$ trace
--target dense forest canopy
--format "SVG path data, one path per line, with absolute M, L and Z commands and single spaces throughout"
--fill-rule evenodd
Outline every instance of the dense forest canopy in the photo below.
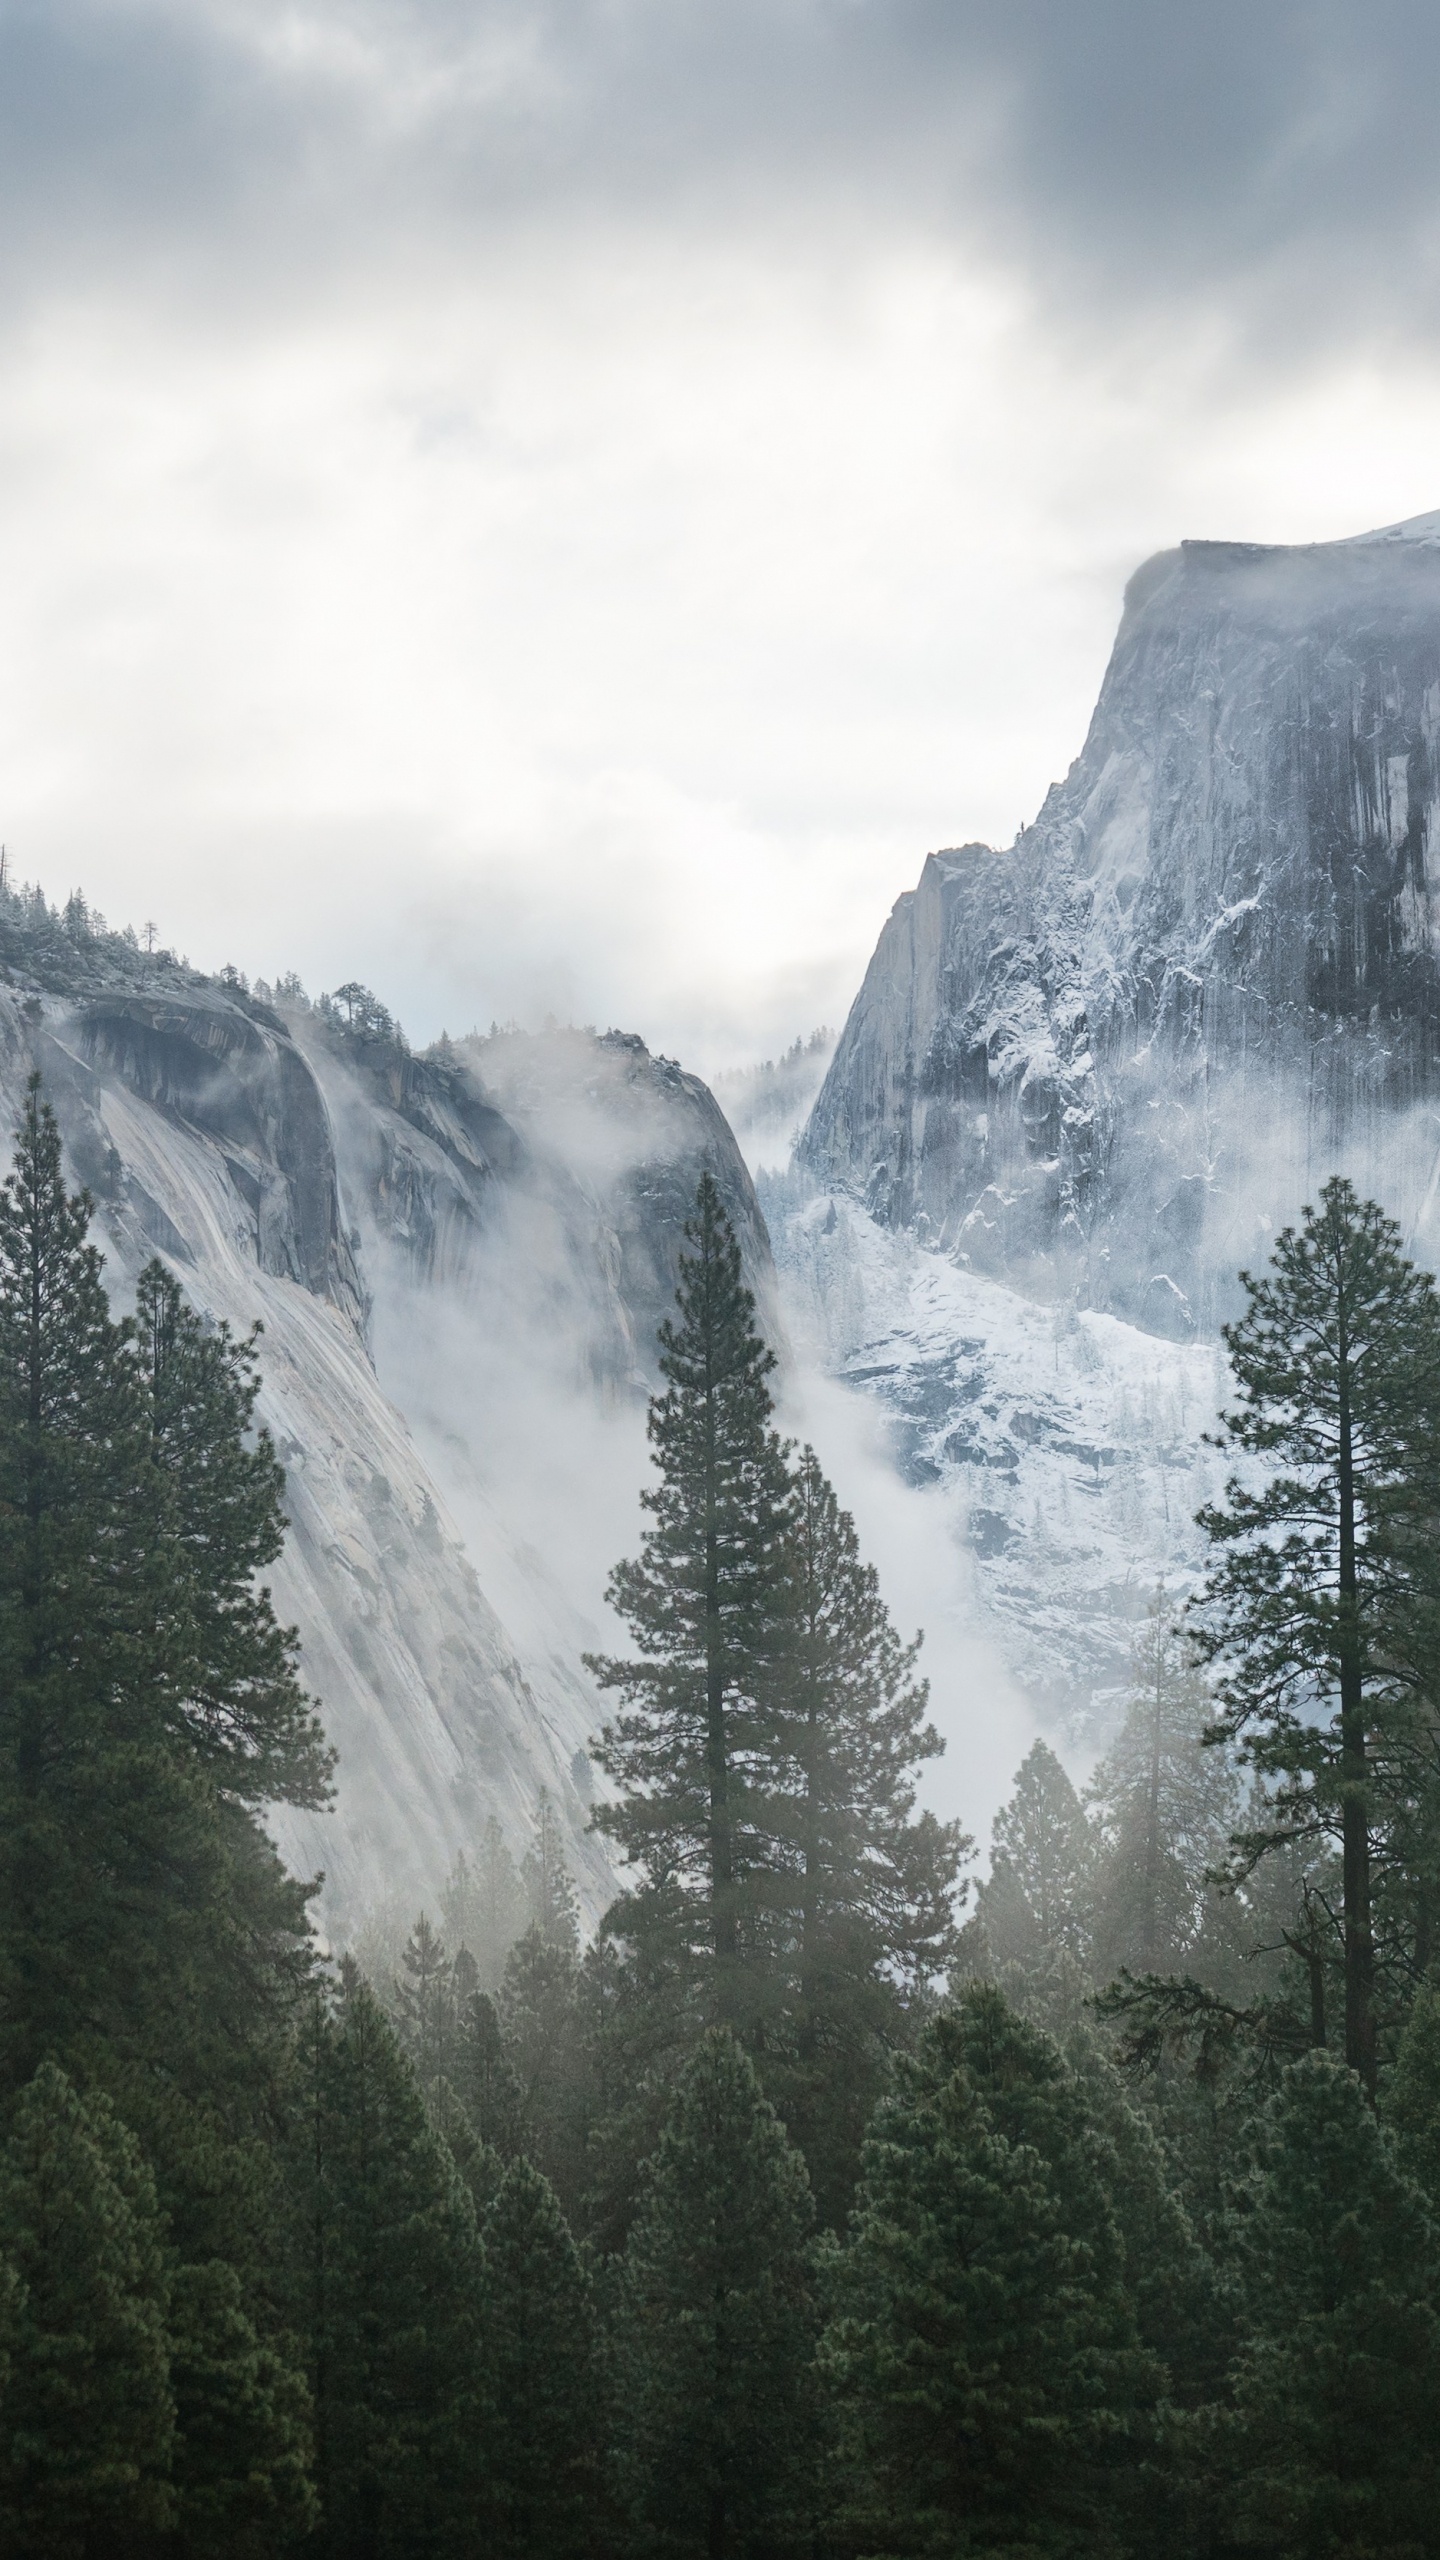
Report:
M 379 1920 L 336 1962 L 263 1831 L 267 1804 L 323 1802 L 333 1774 L 321 1717 L 260 1578 L 284 1539 L 282 1470 L 255 1416 L 258 1346 L 202 1324 L 158 1260 L 117 1318 L 37 1080 L 0 1199 L 0 2548 L 18 2555 L 450 2560 L 484 2556 L 1042 2560 L 1243 2554 L 1376 2560 L 1440 2552 L 1440 1305 L 1382 1212 L 1336 1180 L 1280 1243 L 1231 1334 L 1233 1479 L 1205 1518 L 1213 1571 L 1184 1609 L 1159 1590 L 1138 1625 L 1124 1719 L 1083 1793 L 1043 1740 L 1027 1755 L 971 1901 L 965 1838 L 921 1808 L 919 1782 L 938 1749 L 916 1645 L 899 1633 L 817 1456 L 778 1435 L 765 1345 L 717 1189 L 701 1181 L 653 1403 L 644 1535 L 610 1585 L 631 1649 L 590 1663 L 608 1708 L 594 1747 L 610 1787 L 595 1813 L 623 1886 L 587 1945 L 555 1807 L 543 1794 L 523 1843 L 491 1823 L 398 1934 Z

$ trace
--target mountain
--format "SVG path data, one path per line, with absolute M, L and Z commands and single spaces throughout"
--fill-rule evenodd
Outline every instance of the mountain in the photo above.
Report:
M 906 1228 L 1037 1295 L 1108 1309 L 1176 1339 L 1211 1330 L 1233 1303 L 1235 1266 L 1263 1249 L 1270 1219 L 1341 1162 L 1387 1196 L 1408 1225 L 1429 1215 L 1439 1165 L 1432 1114 L 1440 1049 L 1440 928 L 1432 844 L 1440 798 L 1440 517 L 1429 516 L 1347 542 L 1301 547 L 1189 541 L 1136 572 L 1083 753 L 1008 851 L 977 844 L 933 854 L 887 923 L 800 1144 L 813 1176 L 857 1196 L 885 1226 Z
M 340 1754 L 338 1806 L 325 1816 L 276 1811 L 274 1831 L 292 1865 L 327 1872 L 326 1916 L 342 1932 L 379 1896 L 419 1898 L 496 1813 L 519 1854 L 543 1784 L 566 1815 L 584 1907 L 592 1917 L 613 1889 L 601 1844 L 585 1831 L 596 1702 L 579 1657 L 596 1632 L 585 1609 L 626 1538 L 643 1465 L 643 1401 L 654 1376 L 656 1323 L 673 1298 L 681 1230 L 702 1167 L 714 1172 L 738 1228 L 752 1284 L 773 1315 L 773 1274 L 763 1218 L 726 1122 L 704 1085 L 627 1034 L 502 1035 L 412 1055 L 382 1007 L 359 987 L 317 1007 L 208 978 L 105 929 L 74 899 L 62 919 L 36 898 L 0 889 L 0 1104 L 14 1124 L 27 1075 L 37 1066 L 60 1122 L 71 1174 L 91 1190 L 116 1300 L 158 1251 L 202 1313 L 239 1331 L 263 1323 L 261 1412 L 286 1468 L 291 1533 L 272 1579 L 278 1610 L 302 1630 L 304 1670 Z
M 1131 1627 L 1161 1581 L 1176 1596 L 1200 1569 L 1194 1510 L 1215 1488 L 1216 1460 L 1201 1441 L 1225 1390 L 1218 1326 L 1238 1304 L 1237 1268 L 1264 1263 L 1276 1228 L 1338 1167 L 1396 1214 L 1421 1258 L 1440 1260 L 1440 514 L 1340 543 L 1301 547 L 1187 541 L 1136 572 L 1082 754 L 1008 850 L 973 844 L 933 854 L 886 924 L 797 1149 L 797 1173 L 763 1185 L 792 1329 L 832 1371 L 878 1400 L 901 1474 L 943 1490 L 965 1526 L 982 1617 L 1042 1716 L 1080 1740 L 1103 1735 L 1126 1672 Z

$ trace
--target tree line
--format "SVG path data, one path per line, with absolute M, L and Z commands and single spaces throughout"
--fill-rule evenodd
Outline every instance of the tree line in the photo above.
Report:
M 610 1587 L 631 1651 L 590 1664 L 611 1711 L 594 1745 L 622 1888 L 587 1945 L 549 1800 L 520 1862 L 492 1826 L 394 1951 L 365 1941 L 334 1964 L 263 1832 L 266 1805 L 327 1801 L 331 1756 L 261 1576 L 283 1540 L 282 1472 L 255 1418 L 257 1345 L 202 1322 L 158 1261 L 117 1318 L 37 1082 L 0 1199 L 0 2547 L 21 2554 L 313 2555 L 315 2560 L 658 2554 L 721 2560 L 1390 2554 L 1440 2549 L 1440 1992 L 1433 1971 L 1440 1311 L 1382 1214 L 1336 1182 L 1278 1247 L 1231 1336 L 1233 1480 L 1206 1520 L 1214 1569 L 1183 1619 L 1158 1595 L 1117 1736 L 1082 1796 L 1043 1742 L 1026 1759 L 969 1916 L 959 1875 L 970 1844 L 919 1808 L 916 1780 L 939 1746 L 918 1672 L 815 1454 L 778 1436 L 766 1349 L 715 1186 L 701 1182 L 661 1357 L 643 1538 Z

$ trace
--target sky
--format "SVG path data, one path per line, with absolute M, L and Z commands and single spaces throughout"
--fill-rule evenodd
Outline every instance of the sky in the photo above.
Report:
M 1079 750 L 1132 568 L 1183 536 L 1327 540 L 1440 506 L 1440 200 L 1430 126 L 1440 69 L 1440 13 L 1403 0 L 1309 6 L 1210 0 L 239 0 L 0 0 L 0 831 L 12 872 L 160 933 L 199 966 L 372 984 L 417 1040 L 510 1018 L 619 1024 L 708 1073 L 843 1018 L 885 915 L 933 846 L 1010 838 Z

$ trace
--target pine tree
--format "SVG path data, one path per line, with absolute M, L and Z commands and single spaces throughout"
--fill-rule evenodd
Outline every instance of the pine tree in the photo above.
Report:
M 170 2376 L 176 2411 L 177 2434 L 173 2469 L 178 2533 L 187 2560 L 263 2560 L 306 2537 L 319 2516 L 310 2477 L 312 2411 L 303 2377 L 291 2362 L 261 2340 L 245 2307 L 238 2273 L 220 2260 L 176 2269 L 171 2278 L 168 2317 Z
M 537 1802 L 534 1836 L 522 1862 L 521 1881 L 530 1923 L 547 1943 L 577 1955 L 579 1946 L 579 1911 L 576 1890 L 563 1853 L 563 1833 L 558 1811 L 548 1789 L 542 1785 Z
M 84 2101 L 58 2065 L 45 2063 L 22 2093 L 0 2165 L 0 2252 L 19 2280 L 9 2383 L 0 2412 L 0 2542 L 16 2560 L 79 2560 L 92 2551 L 145 2553 L 173 2515 L 169 2477 L 174 2441 L 174 2410 L 168 2372 L 165 2268 L 154 2188 L 135 2144 L 100 2097 Z
M 955 1871 L 965 1848 L 958 1826 L 915 1811 L 915 1770 L 944 1747 L 925 1717 L 928 1687 L 913 1676 L 919 1641 L 903 1646 L 894 1630 L 873 1567 L 862 1565 L 852 1517 L 841 1509 L 812 1449 L 804 1449 L 793 1478 L 791 1555 L 794 1590 L 786 1742 L 789 1765 L 779 1785 L 791 1820 L 777 1889 L 792 1905 L 793 1971 L 786 2035 L 795 2066 L 786 2074 L 767 2064 L 767 2081 L 805 2155 L 823 2218 L 843 2219 L 865 2121 L 885 2076 L 887 2048 L 903 2030 L 906 2005 L 918 2002 L 952 1956 Z
M 1215 1552 L 1197 1629 L 1206 1652 L 1224 1666 L 1216 1731 L 1237 1741 L 1276 1795 L 1245 1846 L 1251 1862 L 1292 1841 L 1336 1837 L 1342 1850 L 1346 2059 L 1373 2093 L 1376 2083 L 1373 1835 L 1383 1826 L 1386 1773 L 1408 1764 L 1416 1707 L 1414 1631 L 1433 1641 L 1438 1567 L 1431 1524 L 1440 1424 L 1440 1313 L 1432 1280 L 1404 1259 L 1396 1226 L 1337 1176 L 1277 1243 L 1268 1277 L 1241 1276 L 1250 1304 L 1225 1334 L 1240 1400 L 1223 1418 L 1223 1443 L 1266 1464 L 1262 1489 L 1238 1475 L 1199 1517 Z
M 978 1892 L 976 1908 L 995 1961 L 1032 1967 L 1060 1957 L 1084 1966 L 1090 1957 L 1094 1888 L 1095 1836 L 1067 1774 L 1048 1745 L 1037 1738 L 1017 1775 L 1014 1795 L 997 1816 L 993 1828 L 991 1873 Z
M 478 2138 L 506 2163 L 521 2153 L 525 2139 L 525 2096 L 508 2053 L 496 2008 L 487 1994 L 475 1988 L 460 2002 L 451 2081 Z
M 147 1751 L 144 1629 L 156 1610 L 157 1567 L 148 1529 L 156 1506 L 139 1378 L 126 1329 L 111 1322 L 98 1253 L 87 1241 L 89 1202 L 64 1190 L 58 1130 L 32 1078 L 13 1171 L 0 1189 L 0 1887 L 0 2015 L 11 2088 L 28 2079 L 46 2051 L 71 2049 L 86 2014 L 110 2011 L 137 1953 L 127 1911 L 160 1849 L 156 1831 L 129 1827 L 115 1807 L 150 1776 L 166 1783 Z M 179 1855 L 187 1826 L 182 1813 L 172 1826 Z
M 619 2347 L 629 2488 L 646 2549 L 714 2560 L 808 2548 L 814 2496 L 813 2326 L 805 2247 L 812 2213 L 804 2167 L 759 2088 L 752 2063 L 727 2029 L 713 2029 L 685 2065 L 626 2256 Z
M 1109 2552 L 1128 2429 L 1157 2390 L 1160 2377 L 1139 2349 L 1122 2275 L 1124 2254 L 1084 2098 L 1048 2040 L 1023 2024 L 992 1989 L 979 1989 L 927 2031 L 917 2056 L 899 2060 L 895 2092 L 880 2104 L 867 2145 L 851 2246 L 834 2271 L 835 2310 L 822 2358 L 840 2407 L 861 2548 L 963 2554 Z
M 422 2091 L 429 2098 L 440 2080 L 452 2077 L 456 2059 L 456 2003 L 452 1961 L 424 1911 L 420 1913 L 402 1954 L 402 1968 L 394 1983 L 390 2012 L 400 2042 L 411 2063 Z
M 619 1691 L 623 1710 L 603 1729 L 596 1755 L 621 1792 L 593 1817 L 641 1876 L 630 1925 L 668 1940 L 681 1969 L 697 1962 L 713 1971 L 712 2013 L 733 2020 L 758 1992 L 774 1926 L 765 1885 L 774 1865 L 770 1791 L 789 1617 L 788 1562 L 789 1491 L 783 1447 L 770 1426 L 773 1357 L 754 1330 L 754 1299 L 743 1285 L 739 1250 L 712 1177 L 702 1177 L 681 1260 L 679 1323 L 660 1327 L 661 1369 L 668 1386 L 650 1404 L 647 1429 L 660 1480 L 641 1496 L 651 1521 L 638 1558 L 616 1567 L 609 1601 L 630 1629 L 638 1654 L 628 1661 L 587 1657 L 601 1686 Z
M 527 1924 L 526 1895 L 498 1820 L 493 1815 L 487 1821 L 477 1857 L 473 1862 L 460 1851 L 439 1897 L 445 1936 L 456 1953 L 467 1952 L 478 1967 L 479 1987 L 493 1995 L 498 1988 L 510 1950 Z
M 485 2216 L 481 2319 L 482 2348 L 480 2393 L 484 2548 L 506 2560 L 561 2560 L 595 2551 L 601 2488 L 599 2375 L 591 2287 L 550 2184 L 528 2161 L 511 2164 Z
M 151 1424 L 151 1455 L 164 1502 L 166 1541 L 162 1592 L 173 1715 L 190 1750 L 230 1793 L 248 1802 L 325 1803 L 333 1760 L 317 1717 L 297 1678 L 297 1631 L 278 1627 L 268 1591 L 254 1578 L 281 1553 L 286 1523 L 282 1508 L 284 1478 L 268 1431 L 252 1427 L 260 1388 L 255 1347 L 261 1328 L 237 1343 L 224 1325 L 208 1329 L 186 1304 L 176 1283 L 157 1259 L 141 1272 L 135 1297 L 138 1350 Z
M 351 1969 L 333 2018 L 317 2003 L 308 2039 L 311 2104 L 296 2126 L 293 2159 L 297 2275 L 302 2282 L 295 2315 L 309 2336 L 323 2552 L 327 2560 L 424 2560 L 452 2549 L 475 2492 L 470 2414 L 475 2386 L 479 2254 L 473 2206 L 443 2141 L 431 2126 L 409 2065 L 374 1995 Z
M 1241 2533 L 1271 2548 L 1313 2554 L 1403 2555 L 1433 2550 L 1440 2483 L 1440 2266 L 1436 2233 L 1418 2189 L 1406 2178 L 1355 2074 L 1314 2052 L 1286 2070 L 1263 2122 L 1259 2171 L 1243 2239 L 1245 2337 L 1232 2379 L 1239 2434 L 1234 2501 Z
M 526 2154 L 540 2166 L 555 2188 L 567 2213 L 577 2213 L 585 2182 L 588 2123 L 588 2080 L 579 2004 L 580 1968 L 571 1947 L 547 1938 L 533 1925 L 510 1951 L 498 2005 L 506 2053 L 521 2099 L 521 2141 Z
M 1147 1974 L 1191 1961 L 1215 1912 L 1207 1878 L 1225 1862 L 1243 1806 L 1236 1774 L 1226 1755 L 1205 1747 L 1203 1737 L 1211 1716 L 1210 1693 L 1161 1588 L 1136 1637 L 1131 1689 L 1121 1729 L 1085 1794 L 1098 1824 L 1094 1897 L 1095 1953 L 1102 1978 L 1124 1967 Z
M 1440 1983 L 1433 1978 L 1422 1983 L 1412 2005 L 1384 2091 L 1383 2114 L 1394 2135 L 1401 2165 L 1427 2197 L 1433 2218 L 1440 2224 Z

